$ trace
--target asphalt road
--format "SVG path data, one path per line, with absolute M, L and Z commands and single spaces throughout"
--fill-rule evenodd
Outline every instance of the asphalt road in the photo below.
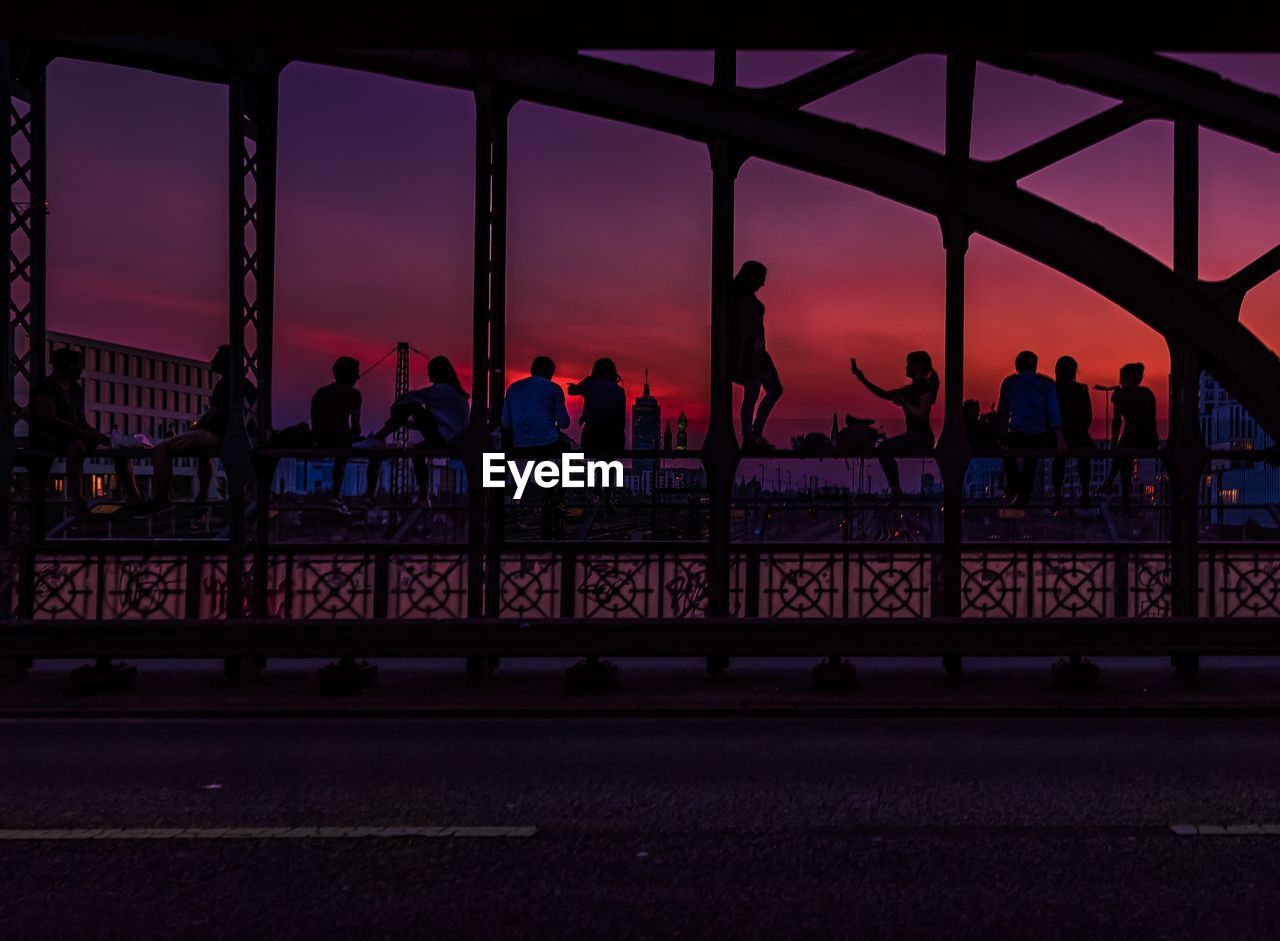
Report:
M 554 720 L 34 721 L 0 723 L 0 924 L 6 937 L 373 937 L 492 938 L 1061 937 L 1268 938 L 1280 922 L 1280 835 L 1177 836 L 1170 824 L 1280 824 L 1280 719 L 808 719 L 698 720 L 558 719 Z M 399 836 L 225 838 L 226 827 L 492 827 L 537 828 L 532 835 Z M 51 827 L 82 837 L 105 828 L 200 828 L 201 838 L 32 839 Z

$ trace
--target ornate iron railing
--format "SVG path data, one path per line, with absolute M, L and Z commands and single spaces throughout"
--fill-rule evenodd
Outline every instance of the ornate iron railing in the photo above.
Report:
M 538 544 L 504 548 L 498 562 L 496 605 L 482 612 L 485 617 L 524 620 L 698 619 L 707 617 L 707 558 L 705 548 L 678 543 Z M 938 599 L 944 590 L 941 545 L 765 544 L 732 547 L 732 617 L 791 620 L 922 620 L 943 616 Z M 1165 545 L 1053 544 L 1029 546 L 966 546 L 962 551 L 959 616 L 963 618 L 1035 620 L 1154 619 L 1170 617 L 1170 552 Z M 50 545 L 11 554 L 0 590 L 16 593 L 22 567 L 29 567 L 31 579 L 30 617 L 35 620 L 217 620 L 227 617 L 227 553 L 208 541 L 160 546 L 153 544 Z M 294 545 L 273 548 L 267 566 L 267 617 L 302 621 L 459 620 L 467 617 L 468 552 L 465 544 L 345 547 Z M 1205 545 L 1200 552 L 1202 583 L 1198 615 L 1218 619 L 1280 617 L 1280 545 L 1239 543 Z M 243 598 L 252 597 L 252 566 L 245 565 Z

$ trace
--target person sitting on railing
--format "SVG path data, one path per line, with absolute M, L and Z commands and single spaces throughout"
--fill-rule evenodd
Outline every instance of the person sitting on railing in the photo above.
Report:
M 909 384 L 894 390 L 885 390 L 868 380 L 853 357 L 850 362 L 853 375 L 875 396 L 898 405 L 902 409 L 906 422 L 906 433 L 883 440 L 878 446 L 879 460 L 890 489 L 889 507 L 895 507 L 901 502 L 902 494 L 899 470 L 895 456 L 904 452 L 929 450 L 933 447 L 934 437 L 930 421 L 930 413 L 939 391 L 939 377 L 933 368 L 930 355 L 924 351 L 913 351 L 907 355 L 905 369 Z
M 742 446 L 744 451 L 771 451 L 771 447 L 763 435 L 764 427 L 770 413 L 784 391 L 775 365 L 765 346 L 764 319 L 765 307 L 755 294 L 765 284 L 767 273 L 765 266 L 757 261 L 746 261 L 729 287 L 729 311 L 730 379 L 744 388 L 740 415 L 742 430 Z M 756 402 L 763 388 L 764 396 L 756 409 Z
M 220 377 L 211 392 L 209 408 L 187 430 L 159 443 L 151 453 L 154 463 L 153 498 L 144 508 L 142 516 L 150 516 L 165 512 L 172 508 L 169 489 L 173 474 L 173 457 L 193 457 L 197 459 L 198 490 L 193 507 L 193 515 L 199 516 L 207 510 L 209 489 L 213 478 L 213 458 L 219 454 L 231 417 L 229 383 L 227 377 L 231 367 L 230 346 L 224 345 L 219 347 L 210 363 L 211 372 Z M 258 397 L 257 389 L 246 377 L 243 381 L 243 402 L 246 408 L 251 407 Z M 251 438 L 257 433 L 251 422 L 246 429 Z
M 570 427 L 571 420 L 566 407 L 564 393 L 560 386 L 554 382 L 555 364 L 548 356 L 537 356 L 532 362 L 529 376 L 511 384 L 506 391 L 501 418 L 501 427 L 512 448 L 529 459 L 554 458 L 563 453 L 562 430 Z
M 447 450 L 457 448 L 470 419 L 470 409 L 467 395 L 449 358 L 437 355 L 428 362 L 429 386 L 407 392 L 393 403 L 387 422 L 369 436 L 356 443 L 356 448 L 383 447 L 388 436 L 403 428 L 418 432 L 423 440 L 414 447 L 423 450 Z M 419 502 L 430 504 L 430 479 L 426 459 L 416 455 L 412 457 Z M 371 505 L 376 499 L 382 461 L 376 458 L 370 460 L 364 502 Z
M 349 448 L 360 435 L 360 416 L 362 405 L 362 395 L 355 387 L 360 375 L 359 361 L 343 355 L 332 366 L 333 382 L 318 389 L 311 400 L 311 429 L 313 445 L 323 448 Z M 344 516 L 350 512 L 341 498 L 348 458 L 336 457 L 333 463 L 333 485 L 330 506 Z
M 998 414 L 994 408 L 986 413 L 982 413 L 980 402 L 975 399 L 967 399 L 962 404 L 962 415 L 967 437 L 972 448 L 982 450 L 993 450 L 999 446 L 1001 436 L 998 426 Z
M 621 458 L 625 449 L 626 397 L 613 359 L 601 358 L 595 362 L 590 376 L 578 383 L 571 383 L 568 388 L 569 394 L 583 396 L 584 406 L 579 422 L 583 427 L 581 442 L 586 458 L 593 460 L 613 460 Z M 603 511 L 608 518 L 616 515 L 613 487 L 606 485 L 603 501 Z
M 1149 388 L 1142 386 L 1145 370 L 1144 363 L 1136 362 L 1122 366 L 1119 375 L 1120 387 L 1113 392 L 1112 401 L 1115 407 L 1110 434 L 1112 448 L 1154 449 L 1159 447 L 1155 396 Z M 1122 509 L 1130 509 L 1130 486 L 1133 473 L 1133 458 L 1129 456 L 1115 456 L 1109 473 L 1100 488 L 1102 495 L 1109 492 L 1117 477 L 1121 479 Z
M 1061 449 L 1066 447 L 1059 404 L 1052 380 L 1037 373 L 1038 358 L 1033 351 L 1021 351 L 1015 359 L 1015 372 L 1002 382 L 998 406 L 999 424 L 1005 435 L 1005 443 L 1010 448 L 1041 449 L 1056 446 Z M 1038 461 L 1037 457 L 1008 457 L 1004 460 L 1007 496 L 1014 507 L 1023 508 L 1030 504 Z
M 1092 449 L 1094 445 L 1090 432 L 1092 421 L 1092 406 L 1088 386 L 1077 381 L 1078 363 L 1072 356 L 1061 356 L 1055 366 L 1055 391 L 1058 399 L 1062 423 L 1062 431 L 1068 447 L 1074 449 Z M 1066 463 L 1066 457 L 1054 457 L 1052 465 L 1055 510 L 1062 510 Z M 1091 459 L 1087 457 L 1076 457 L 1076 465 L 1081 495 L 1081 506 L 1090 507 L 1089 494 Z
M 572 424 L 567 411 L 563 390 L 553 379 L 556 364 L 547 356 L 538 356 L 531 362 L 530 376 L 512 383 L 506 391 L 500 422 L 505 447 L 509 446 L 517 458 L 528 460 L 557 459 L 572 442 L 561 432 Z M 552 538 L 560 533 L 562 517 L 566 515 L 562 489 L 558 484 L 548 492 L 543 514 L 542 538 Z
M 85 368 L 85 354 L 69 347 L 52 350 L 49 375 L 37 381 L 31 389 L 28 418 L 31 447 L 65 458 L 66 498 L 74 515 L 82 516 L 88 512 L 83 492 L 83 462 L 89 450 L 110 444 L 110 438 L 94 429 L 88 422 L 85 411 L 83 387 L 80 380 Z M 129 502 L 141 502 L 141 497 L 128 459 L 116 458 L 115 468 Z M 52 462 L 42 462 L 36 477 L 43 481 Z

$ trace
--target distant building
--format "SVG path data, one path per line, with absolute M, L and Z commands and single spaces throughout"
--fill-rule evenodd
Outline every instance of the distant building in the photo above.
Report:
M 1280 466 L 1238 459 L 1216 459 L 1210 461 L 1208 472 L 1202 482 L 1201 503 L 1207 509 L 1210 522 L 1230 526 L 1252 524 L 1274 529 L 1278 522 L 1270 509 L 1280 502 Z M 1206 373 L 1201 373 L 1199 422 L 1206 446 L 1211 450 L 1252 450 L 1274 446 L 1274 440 L 1261 429 L 1255 418 L 1214 379 Z
M 144 434 L 154 442 L 186 430 L 208 407 L 214 379 L 206 361 L 49 330 L 46 336 L 45 363 L 55 348 L 70 347 L 85 355 L 86 367 L 82 380 L 88 424 L 103 433 Z M 118 484 L 111 459 L 89 457 L 85 462 L 85 476 L 91 499 L 109 496 Z M 175 459 L 175 487 L 194 490 L 195 458 Z M 152 468 L 150 459 L 141 458 L 134 463 L 140 487 L 146 492 Z M 50 474 L 52 491 L 60 493 L 64 483 L 65 464 L 60 460 L 55 463 Z M 27 404 L 30 392 L 26 382 L 19 376 L 14 387 L 19 401 Z M 215 486 L 226 487 L 219 461 L 215 463 Z M 15 430 L 19 437 L 27 436 L 26 422 L 19 423 Z
M 658 400 L 651 394 L 648 373 L 646 368 L 643 395 L 635 399 L 632 411 L 632 448 L 636 450 L 659 450 L 662 430 L 661 409 Z M 655 465 L 653 459 L 643 458 L 634 461 L 633 469 L 636 474 L 642 475 L 651 473 Z
M 679 451 L 683 451 L 688 449 L 688 419 L 685 413 L 681 411 L 677 420 L 677 428 L 675 449 Z

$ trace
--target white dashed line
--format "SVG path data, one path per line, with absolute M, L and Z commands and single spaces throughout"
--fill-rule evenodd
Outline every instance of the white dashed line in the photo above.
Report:
M 1170 824 L 1170 830 L 1178 836 L 1280 836 L 1280 824 L 1234 824 L 1230 825 L 1188 824 Z
M 0 840 L 19 841 L 82 840 L 246 839 L 391 839 L 424 837 L 429 838 L 494 838 L 533 837 L 538 829 L 532 826 L 486 826 L 424 827 L 406 826 L 384 827 L 353 826 L 349 827 L 236 827 L 178 828 L 0 829 Z

